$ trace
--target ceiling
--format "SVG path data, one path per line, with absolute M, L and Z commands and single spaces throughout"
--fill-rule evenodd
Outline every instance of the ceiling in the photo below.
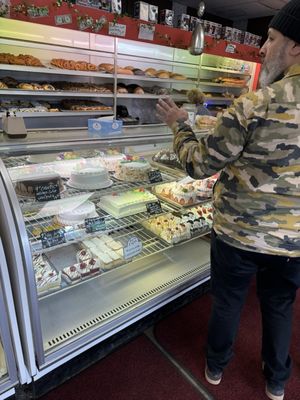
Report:
M 283 7 L 290 0 L 205 0 L 206 10 L 208 13 L 228 19 L 233 20 L 249 19 L 263 17 L 271 16 L 275 14 L 277 10 Z M 174 0 L 177 2 L 193 8 L 198 8 L 200 0 Z M 204 18 L 205 20 L 205 13 Z

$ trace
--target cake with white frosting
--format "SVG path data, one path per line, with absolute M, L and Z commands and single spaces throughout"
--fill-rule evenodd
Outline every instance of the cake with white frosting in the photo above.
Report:
M 157 201 L 157 197 L 146 190 L 142 189 L 137 189 L 133 190 L 119 193 L 114 193 L 110 195 L 106 195 L 101 197 L 100 203 L 97 203 L 99 207 L 116 218 L 120 218 L 146 211 L 146 204 L 149 202 Z
M 140 159 L 142 160 L 128 160 L 120 161 L 116 168 L 115 177 L 123 181 L 129 182 L 144 181 L 148 181 L 149 179 L 148 173 L 151 171 L 151 166 L 147 161 Z
M 61 212 L 56 217 L 58 222 L 64 225 L 77 225 L 84 224 L 84 219 L 89 218 L 97 217 L 97 213 L 96 212 L 94 203 L 90 201 L 86 201 L 80 205 L 75 208 Z
M 112 181 L 109 176 L 107 168 L 100 167 L 90 167 L 72 171 L 70 178 L 68 181 L 69 186 L 81 189 L 90 189 L 90 190 L 106 188 L 112 185 Z

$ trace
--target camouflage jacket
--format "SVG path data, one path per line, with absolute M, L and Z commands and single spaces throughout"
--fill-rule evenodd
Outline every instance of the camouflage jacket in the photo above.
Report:
M 300 257 L 300 64 L 292 66 L 282 79 L 261 90 L 248 93 L 235 100 L 232 106 L 219 118 L 213 133 L 197 140 L 191 128 L 187 124 L 175 122 L 172 128 L 174 135 L 174 149 L 187 173 L 195 179 L 201 179 L 222 171 L 214 189 L 214 229 L 222 240 L 236 247 L 257 252 L 294 257 Z

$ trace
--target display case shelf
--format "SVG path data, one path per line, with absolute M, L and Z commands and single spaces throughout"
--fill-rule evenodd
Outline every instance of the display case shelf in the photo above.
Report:
M 211 71 L 214 72 L 218 72 L 228 74 L 242 75 L 243 76 L 248 77 L 252 76 L 248 73 L 244 73 L 246 72 L 231 69 L 219 68 L 215 67 L 207 66 L 202 65 L 201 68 L 203 70 Z
M 113 74 L 104 73 L 100 72 L 87 71 L 73 70 L 61 69 L 57 68 L 37 67 L 33 67 L 21 65 L 4 64 L 0 64 L 0 71 L 5 71 L 10 72 L 12 71 L 17 72 L 21 72 L 22 74 L 29 73 L 39 74 L 46 75 L 59 75 L 89 77 L 112 79 L 114 78 Z
M 60 91 L 52 90 L 54 91 L 38 90 L 30 90 L 14 89 L 8 90 L 10 89 L 1 89 L 0 93 L 4 95 L 17 96 L 21 97 L 25 96 L 27 97 L 31 96 L 48 97 L 59 97 L 68 98 L 72 97 L 89 98 L 113 98 L 114 96 L 113 94 L 96 92 L 82 92 L 64 91 Z

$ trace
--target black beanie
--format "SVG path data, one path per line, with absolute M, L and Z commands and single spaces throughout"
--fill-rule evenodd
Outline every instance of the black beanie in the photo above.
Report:
M 300 44 L 300 0 L 290 0 L 285 6 L 281 8 L 271 21 L 269 25 L 270 28 L 274 28 L 280 32 L 285 36 L 291 39 Z

